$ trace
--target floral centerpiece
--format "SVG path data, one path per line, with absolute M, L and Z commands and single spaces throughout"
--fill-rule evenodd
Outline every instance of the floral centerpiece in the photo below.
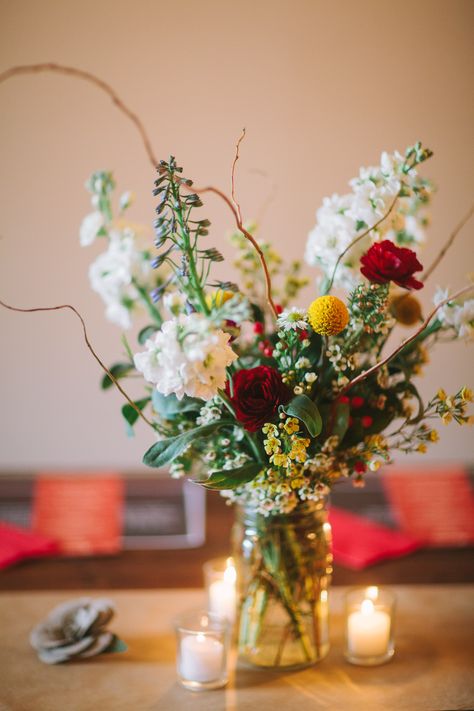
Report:
M 107 246 L 90 267 L 90 282 L 106 304 L 106 317 L 127 330 L 141 311 L 148 316 L 133 348 L 124 337 L 127 358 L 111 366 L 103 381 L 104 389 L 132 376 L 143 375 L 144 396 L 125 404 L 122 411 L 130 430 L 140 417 L 151 427 L 154 441 L 143 457 L 149 467 L 169 467 L 172 477 L 187 477 L 209 489 L 217 490 L 240 509 L 234 536 L 242 551 L 239 561 L 241 602 L 239 634 L 241 655 L 260 666 L 295 666 L 313 663 L 327 652 L 327 593 L 331 573 L 330 530 L 326 520 L 325 498 L 336 482 L 352 477 L 355 486 L 363 486 L 365 474 L 390 461 L 392 451 L 423 452 L 439 438 L 432 421 L 468 423 L 466 406 L 473 394 L 463 386 L 450 397 L 441 389 L 425 404 L 413 380 L 427 360 L 427 352 L 439 341 L 474 335 L 474 299 L 466 300 L 467 288 L 450 297 L 447 291 L 437 290 L 432 311 L 425 320 L 416 295 L 431 270 L 424 271 L 418 255 L 424 241 L 433 186 L 418 174 L 418 167 L 432 155 L 419 143 L 400 154 L 383 154 L 379 166 L 361 169 L 347 193 L 325 199 L 307 243 L 306 262 L 319 269 L 318 291 L 308 303 L 292 305 L 306 284 L 297 261 L 286 268 L 274 248 L 258 239 L 256 225 L 243 226 L 238 203 L 219 192 L 235 214 L 238 231 L 230 237 L 237 251 L 238 284 L 213 278 L 212 266 L 224 258 L 208 241 L 210 221 L 202 215 L 202 192 L 187 179 L 173 157 L 159 164 L 154 193 L 157 199 L 154 242 L 145 240 L 146 229 L 125 219 L 133 197 L 128 192 L 119 199 L 118 215 L 113 212 L 114 177 L 108 172 L 95 173 L 87 183 L 94 209 L 80 227 L 81 244 L 88 245 L 100 237 Z M 417 329 L 388 354 L 383 354 L 388 337 L 400 326 Z

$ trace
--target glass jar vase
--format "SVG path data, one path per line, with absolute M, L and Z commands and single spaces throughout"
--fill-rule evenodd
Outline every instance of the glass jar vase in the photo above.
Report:
M 249 507 L 237 507 L 237 515 L 233 531 L 234 559 L 237 571 L 239 602 L 238 642 L 240 660 L 253 666 L 277 669 L 302 668 L 313 664 L 323 658 L 329 650 L 328 621 L 328 595 L 332 571 L 331 530 L 327 517 L 326 500 L 302 504 L 291 513 L 266 516 Z

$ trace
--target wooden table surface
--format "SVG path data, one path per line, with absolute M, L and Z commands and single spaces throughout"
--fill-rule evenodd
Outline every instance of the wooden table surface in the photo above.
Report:
M 130 645 L 126 653 L 97 657 L 89 660 L 50 667 L 41 663 L 28 643 L 29 631 L 52 607 L 69 598 L 82 595 L 84 591 L 65 592 L 0 593 L 0 711 L 214 711 L 247 711 L 325 709 L 340 711 L 442 711 L 474 708 L 473 644 L 474 586 L 467 585 L 437 586 L 394 586 L 398 604 L 395 657 L 386 665 L 370 668 L 352 666 L 343 660 L 343 587 L 331 590 L 331 650 L 327 658 L 314 667 L 295 673 L 272 673 L 233 667 L 230 685 L 224 690 L 195 693 L 187 691 L 177 683 L 175 669 L 175 645 L 172 620 L 186 610 L 203 605 L 204 597 L 202 590 L 116 591 L 111 596 L 117 606 L 117 617 L 110 627 Z

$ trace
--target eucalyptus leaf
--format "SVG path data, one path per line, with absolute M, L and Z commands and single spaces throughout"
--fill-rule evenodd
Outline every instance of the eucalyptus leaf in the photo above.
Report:
M 295 397 L 285 406 L 282 407 L 283 412 L 292 417 L 295 417 L 304 423 L 311 437 L 315 437 L 319 435 L 322 429 L 322 419 L 317 405 L 306 395 L 302 394 Z
M 103 653 L 118 653 L 127 651 L 128 647 L 126 643 L 115 635 L 114 634 L 110 645 L 105 649 Z
M 208 479 L 196 482 L 209 489 L 216 490 L 220 490 L 233 489 L 238 487 L 253 480 L 262 469 L 262 463 L 250 462 L 238 468 L 230 470 L 221 470 L 212 473 Z
M 165 419 L 171 419 L 183 413 L 200 411 L 199 410 L 203 407 L 204 403 L 201 399 L 185 396 L 180 400 L 173 393 L 167 396 L 154 389 L 152 395 L 152 399 L 153 407 L 158 414 Z
M 148 449 L 143 458 L 143 463 L 148 466 L 157 468 L 166 465 L 178 456 L 197 438 L 207 437 L 218 429 L 226 426 L 231 427 L 235 425 L 234 421 L 230 420 L 219 420 L 219 421 L 198 427 L 175 436 L 158 441 Z
M 341 442 L 346 434 L 349 426 L 350 409 L 348 403 L 342 402 L 336 402 L 321 407 L 321 409 L 325 423 L 325 438 L 335 435 L 339 437 L 339 442 Z

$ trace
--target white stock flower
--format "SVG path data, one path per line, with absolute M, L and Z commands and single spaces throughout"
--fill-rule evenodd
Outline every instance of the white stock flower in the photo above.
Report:
M 307 314 L 305 310 L 294 307 L 284 310 L 277 319 L 277 326 L 285 331 L 301 329 L 305 329 L 307 326 Z
M 418 196 L 422 193 L 427 196 L 431 188 L 426 182 L 418 178 L 415 170 L 411 170 L 406 175 L 403 171 L 404 159 L 398 152 L 392 154 L 382 153 L 379 166 L 360 169 L 359 176 L 349 182 L 352 192 L 341 196 L 337 194 L 323 200 L 323 204 L 316 214 L 316 225 L 308 236 L 305 257 L 308 264 L 321 268 L 326 276 L 331 277 L 338 259 L 356 237 L 372 227 L 386 215 L 399 192 L 403 181 L 406 195 L 399 197 L 395 208 L 389 216 L 363 239 L 359 240 L 343 257 L 336 272 L 335 284 L 351 290 L 359 278 L 359 259 L 374 241 L 390 239 L 400 245 L 415 248 L 424 241 L 424 227 L 427 221 L 423 203 Z
M 141 284 L 149 278 L 151 267 L 143 252 L 136 248 L 135 234 L 133 230 L 125 227 L 122 231 L 115 229 L 110 232 L 108 249 L 97 257 L 89 269 L 89 278 L 92 289 L 100 295 L 106 305 L 106 318 L 124 329 L 131 328 L 131 309 L 139 295 L 133 283 L 134 276 Z
M 226 368 L 238 357 L 228 344 L 230 335 L 217 328 L 213 328 L 204 315 L 194 313 L 187 315 L 183 314 L 164 323 L 159 331 L 145 342 L 146 351 L 135 354 L 134 359 L 135 366 L 144 376 L 147 381 L 153 383 L 159 392 L 165 395 L 175 394 L 178 399 L 182 399 L 184 395 L 200 398 L 207 401 L 216 395 L 218 391 L 226 385 Z
M 453 328 L 460 337 L 471 341 L 474 337 L 474 299 L 467 299 L 461 303 L 457 301 L 449 302 L 440 308 L 437 313 L 437 317 L 442 324 Z M 444 289 L 438 288 L 434 297 L 434 304 L 437 305 L 449 297 L 449 289 Z
M 95 211 L 85 216 L 80 227 L 80 242 L 81 246 L 90 246 L 95 240 L 98 233 L 104 225 L 105 223 L 103 215 L 99 211 Z

